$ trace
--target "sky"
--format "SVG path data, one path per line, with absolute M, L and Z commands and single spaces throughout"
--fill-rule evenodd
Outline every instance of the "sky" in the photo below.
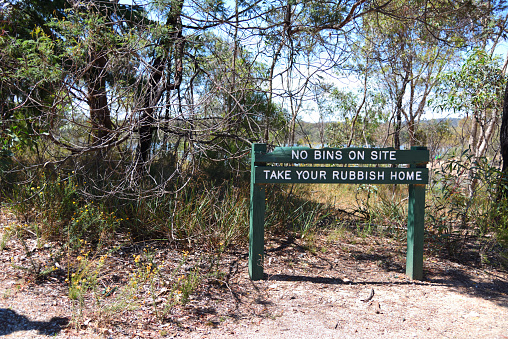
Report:
M 339 78 L 335 75 L 331 74 L 324 74 L 325 81 L 332 83 L 337 88 L 346 91 L 353 91 L 351 92 L 361 91 L 362 84 L 359 80 L 353 77 L 344 78 Z M 309 101 L 306 105 L 305 110 L 299 115 L 302 120 L 309 122 L 318 122 L 320 119 L 318 109 L 315 102 Z M 457 118 L 462 114 L 448 111 L 442 112 L 435 111 L 430 108 L 427 108 L 423 118 L 426 119 L 434 119 Z M 508 42 L 504 41 L 497 46 L 495 53 L 497 55 L 504 61 L 508 54 Z M 119 0 L 120 3 L 125 4 L 134 4 L 141 5 L 146 4 L 147 0 Z M 280 78 L 274 78 L 274 89 L 280 89 L 286 86 L 281 82 Z M 227 2 L 231 0 L 226 0 Z

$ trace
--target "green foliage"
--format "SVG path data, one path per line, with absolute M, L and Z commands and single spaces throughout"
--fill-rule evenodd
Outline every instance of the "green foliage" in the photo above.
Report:
M 452 128 L 450 121 L 445 119 L 441 119 L 437 120 L 433 120 L 421 122 L 415 132 L 416 145 L 426 146 L 429 150 L 431 159 L 435 159 L 436 157 L 440 157 L 444 154 L 451 148 L 458 144 L 457 137 Z
M 284 234 L 288 232 L 292 232 L 297 234 L 301 237 L 305 237 L 321 227 L 328 225 L 329 218 L 332 213 L 331 207 L 327 204 L 316 202 L 310 199 L 310 194 L 309 190 L 305 188 L 305 185 L 293 185 L 289 186 L 283 185 L 269 185 L 267 190 L 266 197 L 266 212 L 265 229 L 277 234 Z
M 122 220 L 116 217 L 114 212 L 108 213 L 103 211 L 105 209 L 92 203 L 87 203 L 77 209 L 67 226 L 68 241 L 70 248 L 75 248 L 79 247 L 80 243 L 84 239 L 93 242 L 100 247 L 102 244 L 112 240 L 112 236 Z
M 54 177 L 50 172 L 36 171 L 30 176 L 32 180 L 30 185 L 14 185 L 11 192 L 5 192 L 8 196 L 8 201 L 13 212 L 25 222 L 39 222 L 44 225 L 43 236 L 50 238 L 53 236 L 60 236 L 62 231 L 62 226 L 69 221 L 79 205 L 77 193 L 77 185 L 72 175 L 62 178 L 60 176 Z
M 79 192 L 79 186 L 74 175 L 70 173 L 66 178 L 56 177 L 47 172 L 35 172 L 31 185 L 14 185 L 11 192 L 7 192 L 10 209 L 24 222 L 33 226 L 34 233 L 39 241 L 50 240 L 61 240 L 71 248 L 78 248 L 84 240 L 100 246 L 111 239 L 121 220 L 112 213 L 107 212 L 103 206 L 86 200 Z
M 450 255 L 459 255 L 464 249 L 467 241 L 471 238 L 481 239 L 489 235 L 494 235 L 499 243 L 506 246 L 505 242 L 507 225 L 506 220 L 506 201 L 498 196 L 498 185 L 501 174 L 498 168 L 490 164 L 485 157 L 474 161 L 472 156 L 466 152 L 446 160 L 439 169 L 434 170 L 434 177 L 429 196 L 430 206 L 427 210 L 427 223 L 429 227 L 429 234 L 436 237 L 443 242 Z M 472 195 L 467 191 L 468 181 L 476 179 L 479 183 Z M 470 168 L 474 169 L 474 177 L 469 178 Z M 484 245 L 490 246 L 487 239 Z
M 382 123 L 386 121 L 387 115 L 385 111 L 387 102 L 383 94 L 369 91 L 365 93 L 366 97 L 363 105 L 359 113 L 361 99 L 360 95 L 352 92 L 343 92 L 333 88 L 330 97 L 331 110 L 335 112 L 337 121 L 329 124 L 327 127 L 327 139 L 330 147 L 341 147 L 348 144 L 351 134 L 351 129 L 354 129 L 353 139 L 351 141 L 351 146 L 360 146 L 371 147 L 375 145 L 379 136 L 379 129 Z
M 432 103 L 441 109 L 451 109 L 457 112 L 476 112 L 486 110 L 499 110 L 502 106 L 502 99 L 506 81 L 501 69 L 501 60 L 497 57 L 493 57 L 483 49 L 474 49 L 470 54 L 463 65 L 459 70 L 446 73 L 440 78 L 440 85 L 437 91 L 440 96 Z
M 245 184 L 242 188 L 236 188 L 225 184 L 217 187 L 207 185 L 202 183 L 197 185 L 191 182 L 171 203 L 166 212 L 170 211 L 171 219 L 165 223 L 168 236 L 172 239 L 204 246 L 213 252 L 221 252 L 230 245 L 245 243 L 248 232 L 248 191 Z

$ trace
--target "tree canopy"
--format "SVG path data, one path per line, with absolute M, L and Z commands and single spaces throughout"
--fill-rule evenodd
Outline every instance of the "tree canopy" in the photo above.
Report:
M 33 166 L 57 166 L 78 172 L 95 184 L 88 193 L 100 196 L 121 194 L 132 198 L 171 191 L 207 166 L 225 175 L 238 176 L 247 165 L 246 156 L 250 143 L 262 141 L 274 144 L 295 144 L 302 114 L 317 105 L 324 113 L 333 111 L 338 124 L 333 128 L 336 144 L 377 144 L 401 146 L 400 133 L 407 131 L 409 146 L 417 143 L 418 125 L 444 73 L 452 71 L 473 48 L 485 50 L 506 37 L 503 1 L 396 0 L 272 1 L 175 0 L 132 2 L 59 0 L 55 1 L 13 1 L 0 5 L 0 106 L 3 162 L 15 159 L 18 171 Z M 347 76 L 359 90 L 341 90 L 340 81 Z M 374 135 L 382 124 L 388 124 L 383 141 Z

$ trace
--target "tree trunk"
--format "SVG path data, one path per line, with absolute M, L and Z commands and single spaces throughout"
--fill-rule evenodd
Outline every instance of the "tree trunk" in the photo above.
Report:
M 507 196 L 508 190 L 506 186 L 506 182 L 508 175 L 508 82 L 505 89 L 504 97 L 503 110 L 502 120 L 500 130 L 500 149 L 502 161 L 502 179 L 499 186 L 498 193 L 498 200 Z
M 142 109 L 139 122 L 140 126 L 138 130 L 139 134 L 139 152 L 143 164 L 147 162 L 152 144 L 155 118 L 155 107 L 164 93 L 171 90 L 179 89 L 182 80 L 183 66 L 183 54 L 185 42 L 182 33 L 182 23 L 180 17 L 183 5 L 183 0 L 181 0 L 174 3 L 167 20 L 166 25 L 177 30 L 171 34 L 168 42 L 164 44 L 166 48 L 170 43 L 174 42 L 175 56 L 175 70 L 174 83 L 169 83 L 162 87 L 161 81 L 166 65 L 168 61 L 169 55 L 156 57 L 152 64 L 152 70 L 148 83 L 148 89 L 144 101 L 144 105 Z
M 111 120 L 106 88 L 106 66 L 108 61 L 106 55 L 92 51 L 90 53 L 90 61 L 91 65 L 88 77 L 88 103 L 90 111 L 90 119 L 92 123 L 92 128 L 91 132 L 93 145 L 103 145 L 112 141 L 107 139 L 110 135 L 113 128 L 113 125 Z

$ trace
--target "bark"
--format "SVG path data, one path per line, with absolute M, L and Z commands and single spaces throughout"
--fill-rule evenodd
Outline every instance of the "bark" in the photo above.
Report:
M 168 51 L 166 55 L 156 57 L 152 64 L 152 69 L 147 86 L 147 91 L 143 101 L 144 105 L 142 109 L 139 122 L 140 126 L 138 130 L 140 139 L 139 144 L 139 153 L 144 164 L 149 160 L 149 155 L 153 140 L 153 132 L 156 128 L 155 123 L 155 107 L 160 100 L 163 94 L 168 91 L 179 89 L 182 80 L 183 66 L 183 56 L 185 41 L 182 34 L 182 25 L 180 17 L 184 1 L 182 0 L 174 3 L 174 7 L 168 16 L 166 25 L 175 29 L 174 33 L 170 35 L 166 46 L 169 51 L 169 45 L 174 42 L 175 74 L 173 83 L 162 84 L 161 81 L 170 56 Z
M 469 174 L 468 175 L 470 182 L 468 189 L 470 198 L 474 195 L 478 182 L 478 178 L 476 176 L 476 166 L 481 157 L 485 156 L 490 140 L 491 140 L 498 117 L 496 111 L 492 112 L 490 120 L 488 118 L 488 112 L 484 111 L 479 118 L 478 115 L 480 113 L 475 113 L 472 123 L 472 127 L 471 136 L 469 142 L 470 149 L 472 153 L 472 166 L 469 170 Z
M 108 60 L 106 55 L 101 52 L 90 51 L 90 68 L 88 76 L 88 103 L 90 111 L 90 117 L 92 124 L 92 129 L 91 134 L 93 139 L 92 141 L 93 145 L 103 145 L 112 141 L 110 136 L 113 129 L 108 102 L 106 87 L 106 68 Z
M 363 91 L 363 98 L 361 103 L 360 104 L 357 109 L 354 117 L 351 124 L 351 128 L 348 141 L 347 143 L 347 147 L 350 147 L 353 141 L 355 128 L 355 125 L 359 115 L 366 101 L 367 91 L 367 84 L 368 76 L 367 71 L 366 69 L 365 73 Z
M 397 95 L 396 107 L 395 118 L 396 118 L 394 134 L 394 145 L 395 149 L 400 150 L 400 133 L 402 125 L 402 112 L 403 108 L 402 107 L 404 94 L 408 83 L 409 83 L 409 72 L 406 72 L 405 76 L 403 80 L 401 89 Z
M 498 199 L 507 197 L 508 190 L 505 184 L 508 176 L 508 82 L 505 89 L 504 97 L 503 110 L 502 120 L 500 130 L 500 149 L 502 161 L 502 180 L 500 183 L 499 190 Z

